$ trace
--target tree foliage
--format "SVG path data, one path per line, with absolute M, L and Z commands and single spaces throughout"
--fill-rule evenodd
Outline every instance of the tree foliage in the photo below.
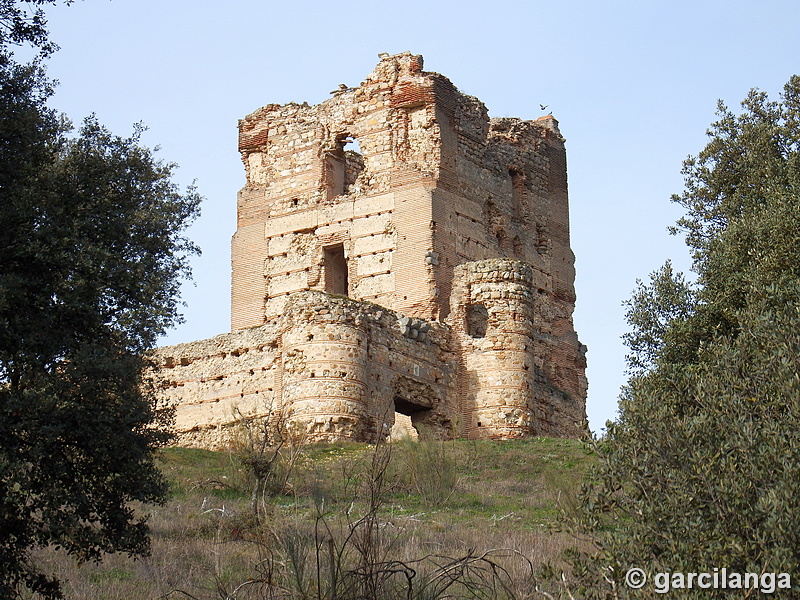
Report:
M 58 582 L 38 570 L 31 560 L 31 550 L 47 546 L 59 547 L 80 561 L 97 560 L 106 552 L 147 553 L 147 524 L 135 514 L 130 501 L 157 502 L 165 500 L 166 485 L 154 462 L 154 452 L 168 439 L 168 412 L 157 405 L 152 385 L 144 379 L 146 350 L 178 319 L 178 283 L 188 272 L 187 257 L 197 250 L 182 234 L 197 213 L 199 198 L 194 188 L 182 193 L 172 181 L 173 165 L 162 163 L 140 141 L 140 129 L 128 138 L 114 136 L 89 117 L 75 135 L 67 121 L 45 105 L 52 91 L 39 66 L 14 64 L 6 54 L 0 55 L 0 232 L 0 597 L 13 597 L 23 585 L 49 598 L 60 597 Z
M 0 0 L 0 47 L 6 47 L 10 45 L 21 45 L 26 43 L 39 48 L 45 56 L 57 50 L 57 45 L 49 39 L 48 34 L 46 16 L 42 7 L 49 4 L 54 5 L 58 0 L 27 0 L 21 5 L 18 0 Z M 73 0 L 65 0 L 64 4 L 70 5 Z
M 634 328 L 622 337 L 631 351 L 627 357 L 629 369 L 632 373 L 641 374 L 654 367 L 658 362 L 669 359 L 663 355 L 674 349 L 674 345 L 669 343 L 667 339 L 670 335 L 674 335 L 675 325 L 686 320 L 691 315 L 691 308 L 694 304 L 694 291 L 682 274 L 674 272 L 669 260 L 657 271 L 652 273 L 649 286 L 637 279 L 637 287 L 631 299 L 625 302 L 627 322 Z
M 648 572 L 711 572 L 716 568 L 740 572 L 800 574 L 800 417 L 800 190 L 800 77 L 791 77 L 779 102 L 752 90 L 736 115 L 720 103 L 717 120 L 710 128 L 707 148 L 684 163 L 685 192 L 672 198 L 687 210 L 675 230 L 685 232 L 698 278 L 691 286 L 668 265 L 653 274 L 648 285 L 640 283 L 628 305 L 631 377 L 621 396 L 619 421 L 609 424 L 606 437 L 598 442 L 602 466 L 584 492 L 584 527 L 597 545 L 598 553 L 578 559 L 576 565 L 587 584 L 586 597 L 653 597 L 652 584 L 638 591 L 624 586 L 624 573 L 634 565 Z M 753 590 L 701 589 L 679 590 L 680 597 L 727 598 L 753 596 Z M 781 591 L 783 597 L 798 597 L 796 591 Z

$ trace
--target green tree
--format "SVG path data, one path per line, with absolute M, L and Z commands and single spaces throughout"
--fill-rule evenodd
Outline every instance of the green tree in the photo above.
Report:
M 657 271 L 652 273 L 649 286 L 638 280 L 637 287 L 631 299 L 625 302 L 626 309 L 626 319 L 633 330 L 622 337 L 630 350 L 627 359 L 629 369 L 632 373 L 641 374 L 654 367 L 658 362 L 672 359 L 664 355 L 674 349 L 674 344 L 669 343 L 669 333 L 674 334 L 675 325 L 686 320 L 691 314 L 695 301 L 693 288 L 686 281 L 682 274 L 674 272 L 669 260 Z
M 51 91 L 40 67 L 17 65 L 4 53 L 0 57 L 0 347 L 0 597 L 12 598 L 25 586 L 48 598 L 60 597 L 59 582 L 36 567 L 30 556 L 33 549 L 50 546 L 62 549 L 80 561 L 99 560 L 104 552 L 147 553 L 147 526 L 132 508 L 131 501 L 158 502 L 165 500 L 166 484 L 154 462 L 156 450 L 168 440 L 168 411 L 158 406 L 152 382 L 146 381 L 146 352 L 178 317 L 178 285 L 188 272 L 187 257 L 197 250 L 182 233 L 198 212 L 199 195 L 192 188 L 182 193 L 172 181 L 173 165 L 162 163 L 140 144 L 140 129 L 127 139 L 113 136 L 90 117 L 74 136 L 69 123 L 45 105 Z
M 737 115 L 720 104 L 717 121 L 711 126 L 707 148 L 684 163 L 686 190 L 673 198 L 687 210 L 675 231 L 683 231 L 693 256 L 697 282 L 691 286 L 667 267 L 653 274 L 649 286 L 640 283 L 628 305 L 631 377 L 621 396 L 619 421 L 611 424 L 598 446 L 602 466 L 584 492 L 584 527 L 597 545 L 598 553 L 577 559 L 577 571 L 584 579 L 586 597 L 653 597 L 652 584 L 638 591 L 625 586 L 623 576 L 633 565 L 649 572 L 712 572 L 715 567 L 743 573 L 800 572 L 800 496 L 796 493 L 800 470 L 800 242 L 800 77 L 791 77 L 779 101 L 770 101 L 764 93 L 751 91 Z M 751 597 L 752 590 L 700 589 L 674 591 L 682 597 Z M 782 597 L 798 597 L 797 591 L 781 591 Z
M 40 49 L 46 55 L 55 51 L 58 47 L 48 37 L 46 16 L 41 6 L 50 4 L 54 5 L 58 0 L 31 0 L 21 3 L 17 0 L 0 0 L 0 46 L 29 44 Z M 73 0 L 64 0 L 65 5 L 72 4 Z

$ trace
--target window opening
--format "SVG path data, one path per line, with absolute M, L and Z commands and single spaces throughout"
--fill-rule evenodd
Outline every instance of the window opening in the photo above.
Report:
M 365 168 L 365 161 L 360 146 L 359 141 L 355 138 L 349 136 L 342 140 L 342 146 L 345 170 L 344 177 L 344 193 L 347 194 L 361 191 L 358 184 L 358 180 Z
M 345 193 L 345 166 L 344 157 L 341 153 L 329 152 L 326 157 L 326 164 L 328 184 L 328 200 Z
M 348 137 L 343 140 L 343 152 L 354 152 L 360 155 L 363 155 L 358 140 L 352 137 Z
M 348 267 L 343 245 L 340 244 L 324 248 L 325 291 L 330 293 L 344 296 L 348 296 Z
M 356 191 L 356 183 L 365 167 L 364 157 L 358 140 L 350 135 L 343 135 L 337 139 L 337 146 L 335 150 L 328 152 L 325 158 L 326 162 L 328 190 L 328 200 Z
M 480 304 L 475 304 L 466 306 L 466 326 L 468 335 L 474 338 L 485 338 L 488 322 L 488 311 L 484 305 Z

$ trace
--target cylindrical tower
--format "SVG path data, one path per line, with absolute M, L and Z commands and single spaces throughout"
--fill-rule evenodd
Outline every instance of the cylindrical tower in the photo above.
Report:
M 320 292 L 306 292 L 293 298 L 292 305 L 284 316 L 284 329 L 282 337 L 283 384 L 282 389 L 282 412 L 286 427 L 297 433 L 307 435 L 309 441 L 330 441 L 347 439 L 355 441 L 373 441 L 375 426 L 369 412 L 366 386 L 368 365 L 367 354 L 367 330 L 355 311 L 347 311 L 348 300 L 335 298 Z
M 458 289 L 455 298 L 457 305 L 453 321 L 454 328 L 460 340 L 463 359 L 461 381 L 466 434 L 471 438 L 512 438 L 536 433 L 533 396 L 534 392 L 535 371 L 533 350 L 534 336 L 533 274 L 530 266 L 517 260 L 501 259 L 490 259 L 463 264 L 456 268 L 455 278 Z

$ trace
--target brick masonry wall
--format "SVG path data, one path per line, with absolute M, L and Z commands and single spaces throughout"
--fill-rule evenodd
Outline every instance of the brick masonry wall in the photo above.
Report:
M 411 328 L 401 324 L 402 315 L 370 302 L 359 302 L 314 291 L 296 293 L 282 316 L 273 323 L 218 336 L 209 340 L 160 348 L 155 354 L 163 384 L 164 398 L 177 405 L 176 424 L 179 445 L 219 448 L 229 443 L 242 419 L 270 418 L 276 424 L 307 432 L 312 441 L 350 440 L 371 441 L 390 432 L 397 410 L 409 415 L 413 424 L 426 426 L 432 435 L 446 437 L 460 434 L 460 406 L 456 394 L 457 360 L 450 347 L 450 329 L 442 323 L 425 323 L 425 333 L 410 337 Z M 417 330 L 423 323 L 417 319 Z
M 275 323 L 264 326 L 221 335 L 205 340 L 160 348 L 154 354 L 158 366 L 163 398 L 176 407 L 177 445 L 216 448 L 228 445 L 236 424 L 242 419 L 267 418 L 280 403 L 281 363 L 278 349 L 279 331 Z
M 248 178 L 238 200 L 238 229 L 233 241 L 232 329 L 258 325 L 280 314 L 288 294 L 305 289 L 325 290 L 323 248 L 342 244 L 347 258 L 350 296 L 429 317 L 437 312 L 424 253 L 432 248 L 430 225 L 430 193 L 439 163 L 438 129 L 434 120 L 435 105 L 424 103 L 433 97 L 416 83 L 429 79 L 420 72 L 416 57 L 403 55 L 383 60 L 359 87 L 336 90 L 332 98 L 316 107 L 294 104 L 265 106 L 240 121 L 239 147 Z M 254 240 L 254 226 L 263 224 L 264 240 Z M 360 156 L 347 148 L 350 140 L 357 140 Z
M 574 331 L 574 257 L 570 248 L 565 144 L 552 115 L 531 121 L 509 118 L 489 119 L 486 107 L 476 98 L 462 94 L 445 76 L 422 71 L 422 57 L 404 53 L 385 57 L 358 87 L 342 86 L 317 107 L 306 104 L 267 105 L 239 121 L 239 148 L 248 180 L 237 198 L 238 226 L 232 241 L 232 334 L 159 351 L 167 396 L 177 404 L 182 442 L 203 445 L 222 444 L 236 411 L 252 419 L 266 414 L 306 429 L 316 439 L 374 439 L 382 435 L 398 411 L 440 435 L 505 438 L 533 434 L 577 436 L 586 411 L 585 350 Z M 335 281 L 345 286 L 349 299 L 330 296 Z

